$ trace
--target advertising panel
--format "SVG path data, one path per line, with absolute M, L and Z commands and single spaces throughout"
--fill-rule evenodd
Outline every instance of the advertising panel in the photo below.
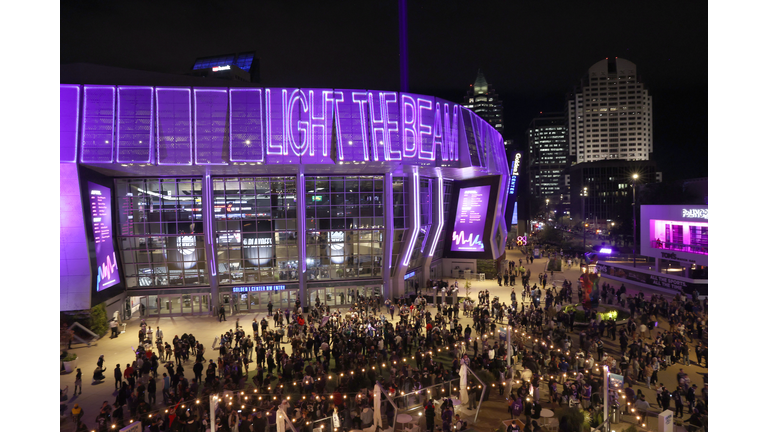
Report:
M 446 245 L 443 252 L 444 257 L 453 258 L 494 259 L 494 252 L 491 246 L 492 236 L 492 226 L 495 221 L 494 209 L 496 208 L 497 200 L 500 184 L 500 176 L 487 176 L 473 179 L 454 182 L 454 191 L 451 197 L 450 208 L 455 210 L 449 213 L 449 218 L 445 221 L 446 225 L 444 241 Z
M 111 192 L 108 187 L 88 182 L 90 215 L 92 232 L 94 240 L 97 265 L 97 279 L 96 288 L 97 292 L 113 286 L 120 282 L 117 259 L 112 234 L 112 215 Z
M 452 236 L 451 251 L 459 251 L 482 252 L 486 249 L 483 240 L 483 236 L 490 195 L 490 185 L 465 188 L 460 189 L 457 209 Z

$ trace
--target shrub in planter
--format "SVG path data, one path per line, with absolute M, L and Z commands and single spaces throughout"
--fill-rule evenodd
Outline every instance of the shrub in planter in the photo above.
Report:
M 582 431 L 584 428 L 584 413 L 578 408 L 574 407 L 570 408 L 565 407 L 561 408 L 555 408 L 555 417 L 562 421 L 563 418 L 566 418 L 569 425 L 572 431 Z
M 71 354 L 65 351 L 61 356 L 61 369 L 66 373 L 71 373 L 76 369 L 78 356 L 73 353 Z

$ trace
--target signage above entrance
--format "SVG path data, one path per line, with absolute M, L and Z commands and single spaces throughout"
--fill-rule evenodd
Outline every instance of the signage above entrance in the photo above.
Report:
M 286 286 L 284 285 L 262 285 L 260 286 L 243 286 L 233 287 L 232 292 L 235 293 L 249 292 L 268 291 L 278 291 L 285 290 Z

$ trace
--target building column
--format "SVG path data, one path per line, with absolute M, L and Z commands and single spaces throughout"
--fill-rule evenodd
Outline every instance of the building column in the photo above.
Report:
M 306 284 L 307 256 L 306 258 L 306 196 L 305 189 L 304 166 L 299 164 L 296 180 L 297 189 L 297 197 L 296 201 L 297 205 L 297 228 L 299 271 L 299 290 L 298 297 L 303 307 L 309 306 L 307 289 Z
M 209 279 L 211 297 L 210 301 L 211 307 L 211 314 L 215 316 L 218 312 L 219 304 L 219 291 L 217 269 L 217 254 L 215 238 L 216 227 L 213 212 L 213 206 L 214 196 L 211 176 L 210 173 L 210 167 L 206 165 L 206 173 L 203 180 L 202 189 L 202 208 L 203 220 L 204 244 L 207 256 L 206 263 Z
M 654 266 L 655 264 L 655 271 L 656 273 L 660 273 L 660 258 L 656 258 L 655 261 Z
M 404 295 L 404 277 L 407 270 L 407 266 L 413 251 L 420 226 L 419 209 L 419 176 L 418 167 L 413 167 L 413 171 L 408 178 L 408 194 L 407 199 L 406 214 L 409 221 L 409 227 L 404 238 L 403 246 L 397 262 L 392 263 L 395 270 L 393 275 L 393 279 L 391 284 L 393 297 L 399 297 Z
M 392 173 L 389 172 L 384 175 L 384 182 L 383 186 L 384 190 L 384 238 L 383 236 L 384 245 L 382 269 L 382 279 L 383 285 L 382 298 L 391 300 L 393 291 L 391 286 L 392 280 L 391 274 L 393 264 L 392 257 L 394 234 L 394 215 L 392 181 Z
M 441 234 L 444 223 L 443 217 L 444 215 L 444 193 L 442 173 L 438 172 L 438 177 L 432 180 L 431 190 L 432 200 L 432 212 L 431 216 L 432 220 L 430 234 L 427 240 L 424 255 L 424 260 L 422 276 L 420 283 L 423 291 L 431 288 L 431 286 L 427 286 L 427 280 L 430 278 L 431 264 L 434 258 L 433 255 L 438 241 Z

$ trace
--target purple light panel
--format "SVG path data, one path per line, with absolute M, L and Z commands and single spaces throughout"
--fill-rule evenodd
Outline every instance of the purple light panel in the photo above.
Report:
M 373 161 L 397 161 L 402 160 L 403 147 L 399 130 L 399 120 L 398 97 L 397 92 L 374 91 L 368 91 L 369 122 L 372 138 Z
M 331 156 L 332 152 L 334 119 L 336 109 L 335 98 L 335 91 L 332 89 L 302 89 L 307 98 L 308 106 L 308 112 L 303 114 L 302 117 L 306 123 L 309 129 L 308 134 L 308 151 L 301 158 L 302 164 L 328 164 L 333 163 Z
M 88 182 L 90 214 L 91 218 L 97 265 L 97 291 L 101 291 L 119 283 L 120 279 L 117 260 L 112 235 L 112 215 L 111 192 L 108 187 Z
M 158 165 L 192 165 L 192 121 L 191 98 L 191 88 L 156 88 L 157 111 L 158 155 Z
M 370 128 L 367 90 L 336 90 L 336 118 L 335 122 L 337 135 L 336 157 L 338 161 L 359 161 L 366 162 L 371 160 L 372 150 L 372 138 Z
M 152 148 L 154 143 L 154 122 L 153 87 L 142 87 L 120 86 L 117 91 L 118 95 L 117 134 L 117 163 L 151 163 Z
M 80 87 L 75 85 L 60 85 L 60 162 L 76 162 L 77 142 L 77 137 L 79 130 L 78 126 L 80 98 Z
M 115 86 L 84 86 L 83 131 L 81 143 L 81 163 L 113 163 L 113 152 L 115 109 Z
M 485 223 L 491 186 L 485 185 L 460 189 L 452 237 L 451 251 L 478 252 L 484 252 L 483 235 L 485 231 Z
M 265 162 L 264 132 L 263 117 L 264 113 L 263 104 L 263 94 L 262 89 L 230 89 L 230 162 Z
M 229 98 L 227 90 L 217 89 L 196 89 L 194 90 L 195 104 L 195 113 L 194 118 L 195 132 L 194 136 L 195 144 L 195 164 L 204 165 L 227 165 L 227 135 L 226 131 L 228 103 Z
M 439 170 L 437 173 L 437 181 L 438 189 L 439 193 L 437 194 L 438 200 L 438 224 L 431 246 L 430 245 L 428 256 L 433 256 L 440 236 L 442 236 L 442 231 L 444 223 L 444 196 L 443 179 L 442 174 Z

